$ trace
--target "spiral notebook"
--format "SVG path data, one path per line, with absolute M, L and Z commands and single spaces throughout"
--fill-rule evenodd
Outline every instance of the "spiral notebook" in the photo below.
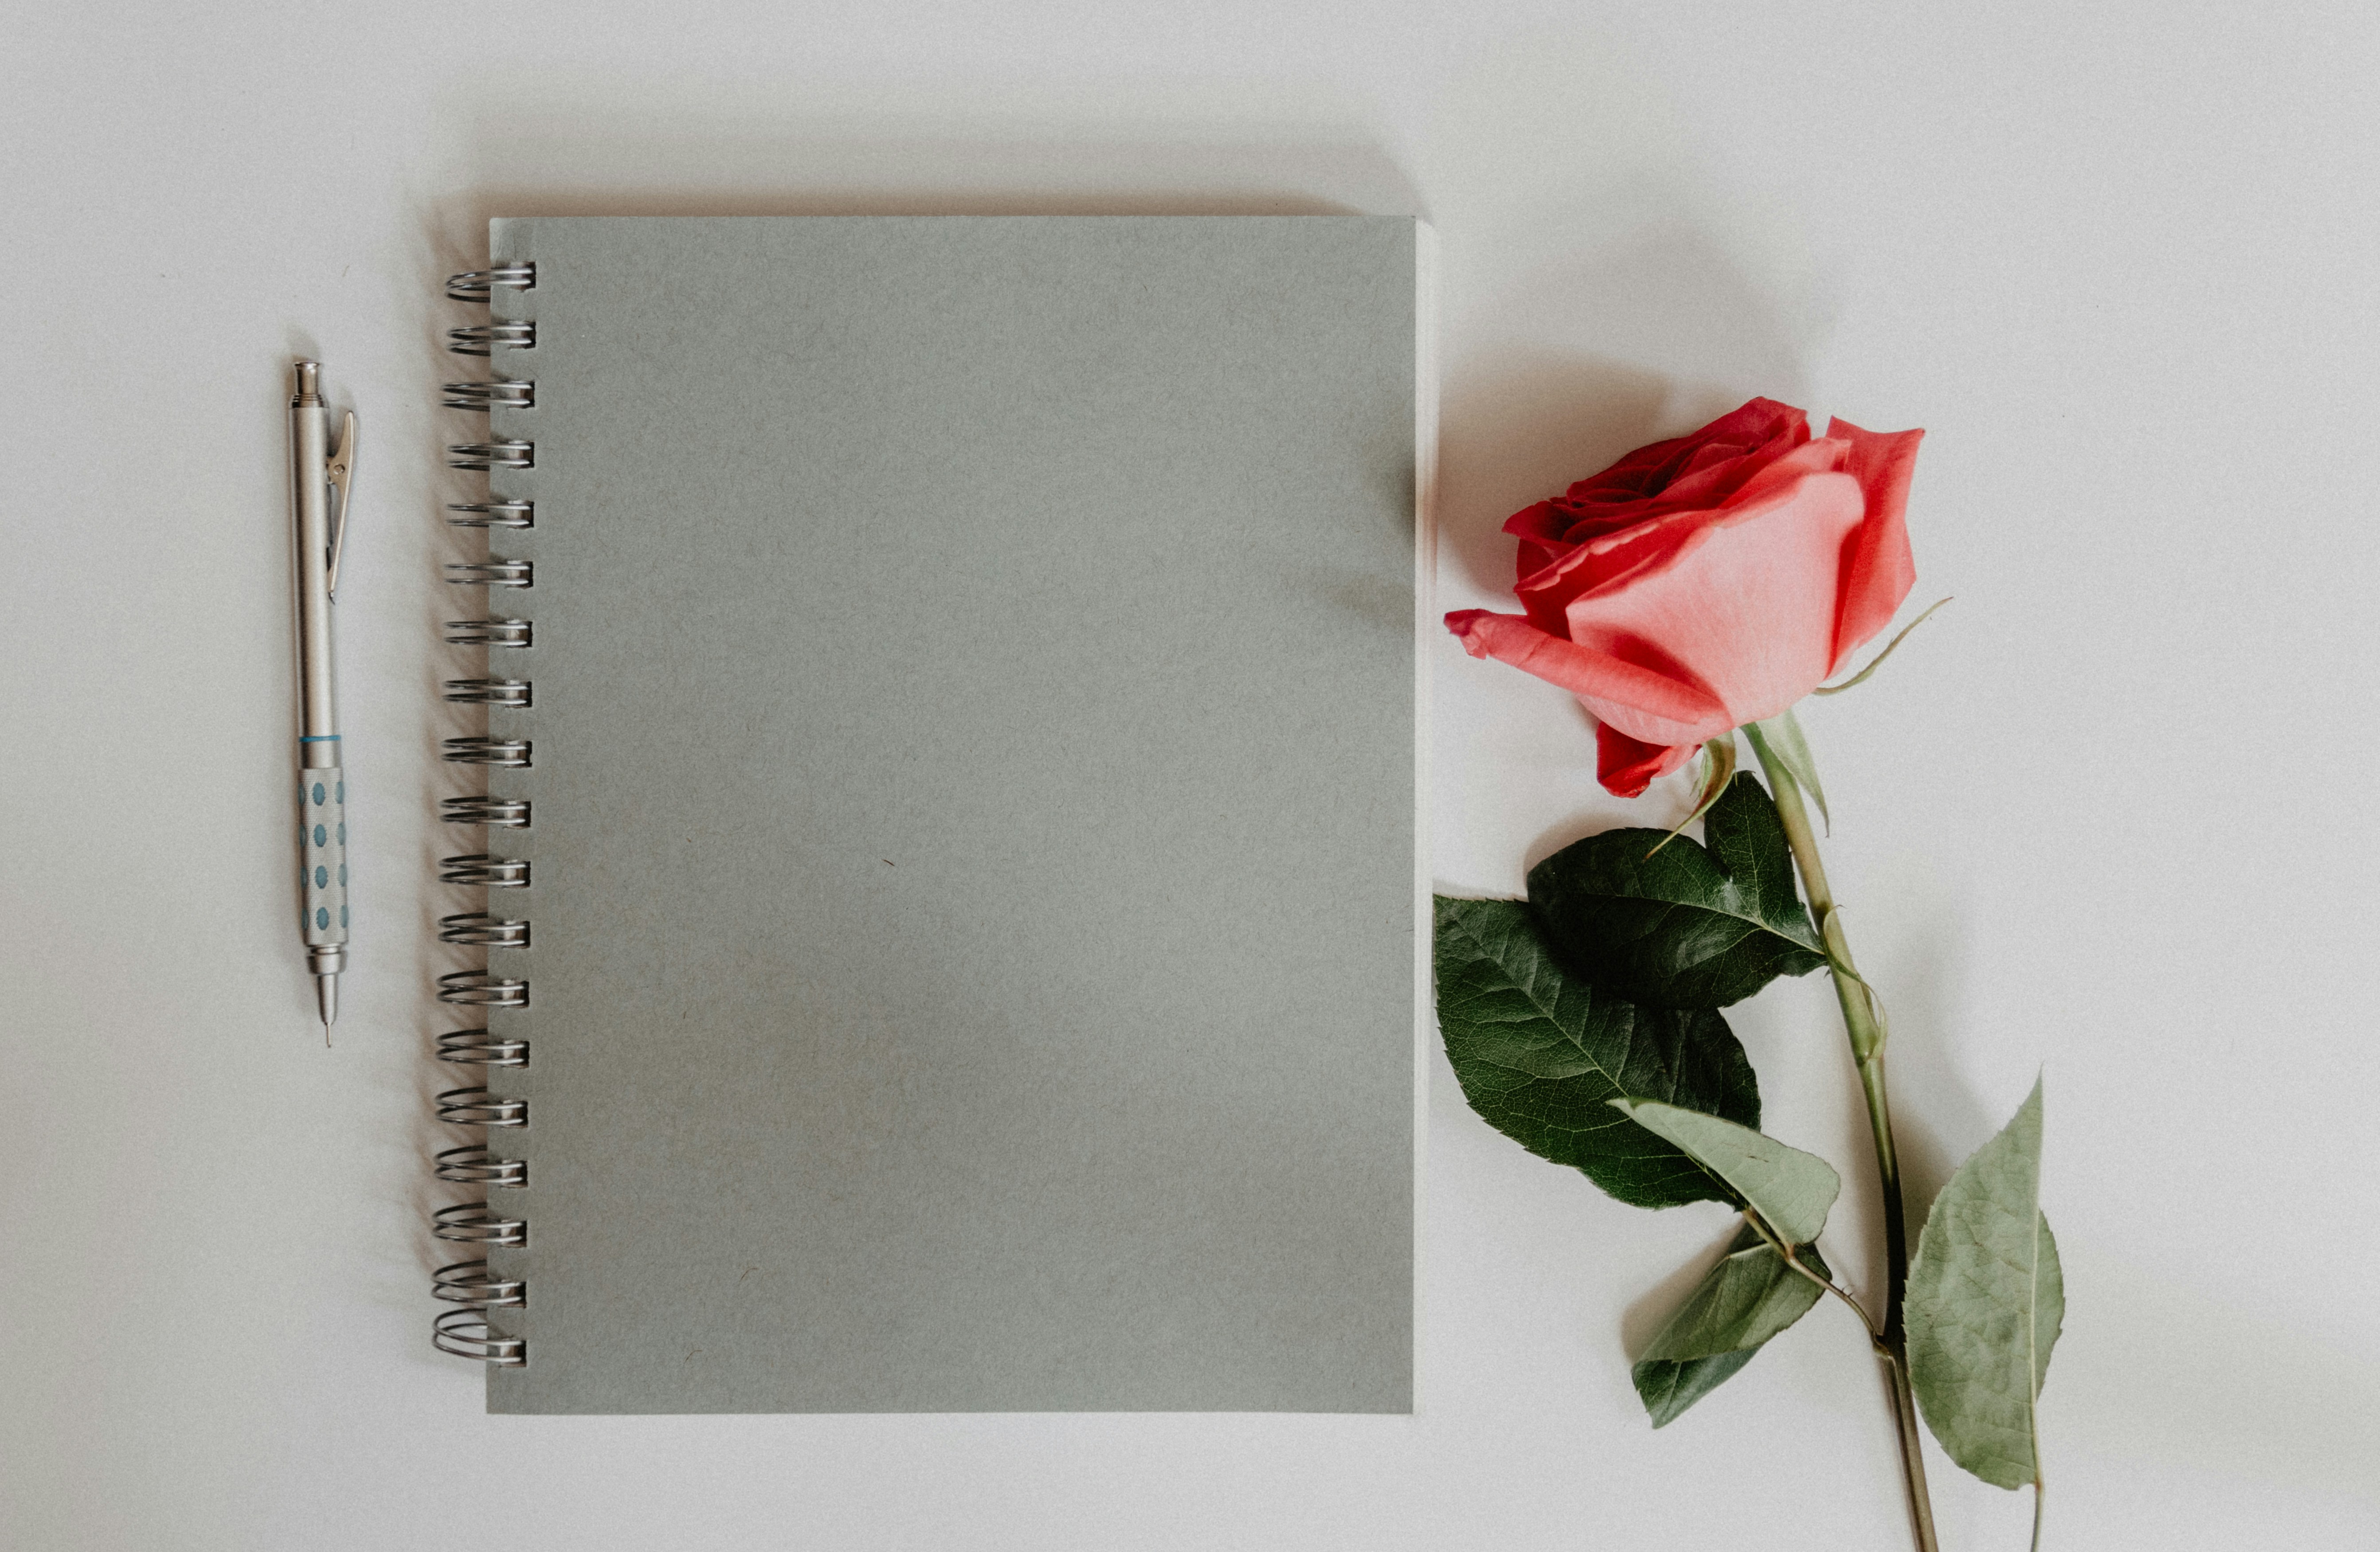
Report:
M 488 651 L 486 677 L 450 682 L 448 697 L 487 706 L 488 731 L 449 740 L 453 955 L 438 996 L 486 1022 L 443 1035 L 439 1055 L 484 1073 L 440 1097 L 456 1135 L 437 1170 L 470 1190 L 434 1227 L 473 1249 L 438 1275 L 437 1345 L 486 1362 L 491 1413 L 1411 1410 L 1417 1060 L 1425 892 L 1417 864 L 1416 563 L 1427 445 L 1420 226 L 1386 218 L 533 218 L 492 222 L 490 267 L 449 285 L 481 312 L 449 336 L 492 370 L 447 390 L 463 432 L 448 461 L 488 475 L 450 520 L 487 531 L 489 557 L 448 568 L 468 607 L 448 639 Z

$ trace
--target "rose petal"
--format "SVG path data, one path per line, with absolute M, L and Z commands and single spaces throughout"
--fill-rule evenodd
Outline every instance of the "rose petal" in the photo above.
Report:
M 1752 474 L 1811 438 L 1803 410 L 1775 401 L 1756 398 L 1688 435 L 1637 448 L 1600 473 L 1572 484 L 1562 497 L 1533 505 L 1509 518 L 1503 529 L 1524 541 L 1517 575 L 1524 576 L 1560 556 L 1568 547 L 1619 530 L 1667 511 L 1719 504 Z
M 1654 779 L 1676 771 L 1691 759 L 1700 744 L 1687 743 L 1666 746 L 1647 744 L 1632 738 L 1608 723 L 1597 723 L 1598 780 L 1605 789 L 1621 797 L 1641 796 Z
M 1566 550 L 1535 571 L 1524 570 L 1515 586 L 1515 592 L 1531 622 L 1548 634 L 1567 637 L 1568 631 L 1565 611 L 1572 601 L 1593 587 L 1598 574 L 1589 569 L 1595 564 L 1588 546 L 1579 545 Z
M 1579 649 L 1637 664 L 1658 659 L 1674 677 L 1690 676 L 1717 694 L 1727 714 L 1693 735 L 1704 739 L 1728 728 L 1776 715 L 1809 693 L 1829 673 L 1843 542 L 1862 519 L 1864 503 L 1859 483 L 1845 472 L 1809 472 L 1691 532 L 1684 541 L 1579 598 L 1566 610 L 1570 637 Z M 1621 731 L 1651 743 L 1676 744 L 1683 738 L 1620 721 Z
M 1647 506 L 1655 512 L 1722 505 L 1754 479 L 1811 441 L 1810 434 L 1797 409 L 1790 425 L 1782 425 L 1766 440 L 1740 447 L 1707 447 L 1695 454 Z
M 1448 613 L 1444 622 L 1473 657 L 1495 659 L 1564 688 L 1579 698 L 1597 719 L 1645 742 L 1661 745 L 1697 744 L 1735 726 L 1725 706 L 1706 689 L 1657 670 L 1541 631 L 1522 617 L 1470 609 Z
M 1564 538 L 1569 520 L 1555 513 L 1552 503 L 1543 501 L 1512 515 L 1503 526 L 1503 531 L 1515 537 L 1521 541 L 1516 562 L 1516 576 L 1524 576 L 1541 568 L 1572 548 Z
M 1852 652 L 1887 626 L 1914 584 L 1915 572 L 1903 516 L 1923 429 L 1895 433 L 1873 433 L 1836 418 L 1828 424 L 1828 438 L 1847 441 L 1851 450 L 1845 467 L 1862 487 L 1865 506 L 1864 519 L 1845 542 L 1841 559 L 1840 599 L 1828 675 L 1841 671 Z
M 1686 436 L 1648 444 L 1628 454 L 1603 471 L 1573 484 L 1567 493 L 1570 499 L 1583 502 L 1606 494 L 1638 496 L 1657 494 L 1674 479 L 1705 443 L 1719 443 L 1751 450 L 1781 439 L 1790 446 L 1808 439 L 1806 416 L 1800 408 L 1757 396 Z
M 1534 572 L 1525 570 L 1515 589 L 1530 622 L 1551 636 L 1571 637 L 1567 608 L 1582 595 L 1666 560 L 1699 530 L 1733 520 L 1740 511 L 1770 501 L 1806 474 L 1841 468 L 1849 455 L 1849 443 L 1838 441 L 1809 441 L 1742 478 L 1741 488 L 1724 505 L 1704 508 L 1692 507 L 1641 520 L 1624 530 L 1572 547 Z
M 1673 556 L 1699 530 L 1737 521 L 1749 511 L 1765 510 L 1805 476 L 1841 468 L 1849 454 L 1846 443 L 1825 441 L 1806 442 L 1745 479 L 1740 490 L 1724 504 L 1707 508 L 1687 508 L 1650 519 L 1628 530 L 1589 542 L 1547 572 L 1560 576 L 1572 598 Z M 1533 576 L 1524 586 L 1539 587 L 1538 578 Z

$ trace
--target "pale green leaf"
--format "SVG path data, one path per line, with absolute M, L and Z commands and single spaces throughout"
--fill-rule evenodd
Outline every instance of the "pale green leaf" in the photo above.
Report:
M 1800 1245 L 1815 1241 L 1840 1190 L 1840 1178 L 1826 1160 L 1729 1121 L 1656 1101 L 1621 1097 L 1609 1101 L 1643 1127 L 1671 1143 L 1725 1183 L 1787 1243 Z
M 2006 1128 L 1962 1164 L 1933 1206 L 1910 1271 L 1905 1306 L 1912 1383 L 1926 1422 L 1949 1456 L 1985 1482 L 2009 1489 L 2041 1479 L 2035 1404 L 2062 1319 L 2065 1297 L 2055 1242 L 2038 1205 L 2043 1089 L 2039 1084 Z
M 1665 1426 L 1749 1364 L 1757 1351 L 1746 1349 L 1686 1360 L 1649 1360 L 1637 1363 L 1632 1367 L 1632 1379 L 1655 1429 Z
M 1745 727 L 1757 750 L 1764 747 L 1810 796 L 1830 833 L 1830 818 L 1813 757 L 1803 733 L 1791 708 L 1774 717 Z
M 1719 738 L 1706 742 L 1697 755 L 1706 773 L 1698 799 L 1693 809 L 1647 853 L 1647 857 L 1658 852 L 1680 835 L 1688 825 L 1702 818 L 1722 796 L 1732 779 L 1738 760 L 1738 753 L 1731 732 Z
M 1812 693 L 1826 696 L 1841 693 L 1865 681 L 1921 624 L 1953 599 L 1948 596 L 1930 606 L 1894 637 L 1886 648 L 1864 668 L 1850 679 L 1832 685 L 1819 685 Z
M 1655 1427 L 1664 1426 L 1742 1367 L 1760 1346 L 1800 1318 L 1820 1296 L 1821 1288 L 1788 1265 L 1779 1252 L 1746 1223 L 1724 1255 L 1655 1337 L 1633 1369 L 1632 1377 Z M 1797 1259 L 1822 1278 L 1831 1275 L 1813 1245 L 1797 1249 Z

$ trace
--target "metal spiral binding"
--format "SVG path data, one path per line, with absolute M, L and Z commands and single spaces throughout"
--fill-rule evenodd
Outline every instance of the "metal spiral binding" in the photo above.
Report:
M 533 503 L 528 501 L 510 500 L 484 503 L 447 503 L 446 511 L 466 515 L 447 517 L 448 525 L 458 527 L 499 527 L 526 528 L 533 527 Z
M 469 854 L 441 858 L 440 882 L 492 889 L 526 888 L 530 883 L 530 865 L 528 860 L 497 857 L 488 854 Z
M 535 323 L 531 321 L 504 321 L 482 325 L 451 328 L 446 333 L 449 353 L 472 357 L 489 357 L 493 348 L 529 349 L 535 346 Z
M 451 621 L 446 623 L 444 639 L 448 645 L 475 646 L 506 649 L 528 649 L 533 645 L 532 622 L 506 617 L 491 619 Z
M 451 1124 L 488 1127 L 522 1127 L 528 1125 L 528 1107 L 525 1099 L 492 1095 L 485 1086 L 468 1086 L 443 1091 L 437 1097 L 439 1119 Z
M 438 1268 L 433 1275 L 432 1296 L 475 1310 L 496 1306 L 519 1306 L 526 1303 L 526 1283 L 519 1279 L 498 1278 L 491 1273 L 488 1262 L 483 1259 L 453 1264 Z
M 525 1246 L 528 1243 L 526 1220 L 504 1217 L 491 1210 L 489 1202 L 481 1201 L 455 1205 L 439 1210 L 432 1218 L 432 1232 L 436 1237 L 453 1242 L 514 1247 Z
M 522 290 L 532 289 L 536 283 L 536 267 L 533 262 L 500 265 L 486 271 L 468 272 L 450 276 L 446 283 L 446 296 L 453 300 L 484 304 L 492 299 L 492 291 L 499 288 Z
M 442 817 L 448 823 L 522 829 L 530 828 L 531 805 L 528 800 L 505 799 L 476 794 L 444 799 L 441 803 Z M 525 743 L 519 746 L 525 764 L 528 746 Z
M 527 1067 L 529 1043 L 524 1039 L 498 1038 L 485 1027 L 450 1031 L 439 1037 L 438 1060 L 448 1063 L 489 1067 Z
M 483 704 L 514 709 L 528 709 L 531 704 L 531 685 L 527 680 L 482 679 L 445 680 L 442 693 L 443 700 L 458 704 Z M 528 741 L 490 741 L 490 745 L 499 742 L 519 745 L 525 751 Z
M 521 1188 L 528 1183 L 525 1160 L 498 1157 L 486 1146 L 469 1146 L 443 1151 L 437 1155 L 433 1166 L 436 1178 L 449 1182 L 483 1185 L 492 1188 Z
M 533 563 L 520 560 L 498 560 L 474 563 L 446 563 L 444 569 L 447 582 L 460 586 L 483 586 L 494 588 L 527 588 L 533 586 Z
M 529 923 L 526 920 L 495 917 L 484 911 L 446 915 L 441 918 L 439 940 L 448 943 L 492 947 L 526 947 L 529 945 Z
M 534 467 L 534 443 L 526 440 L 509 439 L 495 443 L 450 444 L 448 448 L 449 467 L 470 470 L 527 469 Z
M 494 739 L 478 735 L 466 735 L 443 740 L 443 758 L 452 763 L 471 764 L 509 769 L 528 768 L 531 764 L 532 745 L 528 741 Z M 518 705 L 528 705 L 527 687 L 524 684 Z M 447 699 L 480 699 L 449 694 Z M 490 697 L 491 704 L 515 704 L 509 701 L 498 702 Z
M 527 1342 L 521 1339 L 506 1337 L 495 1332 L 482 1314 L 476 1309 L 459 1308 L 440 1315 L 433 1323 L 433 1344 L 439 1351 L 457 1356 L 480 1360 L 492 1366 L 519 1367 L 527 1364 Z
M 534 382 L 525 380 L 509 379 L 449 382 L 443 385 L 444 407 L 467 410 L 485 410 L 492 408 L 528 408 L 534 406 Z
M 488 1311 L 526 1306 L 528 1283 L 480 1258 L 441 1267 L 433 1276 L 432 1295 L 450 1307 L 433 1320 L 432 1343 L 443 1352 L 511 1368 L 527 1364 L 528 1342 L 492 1326 Z M 529 1100 L 479 1085 L 444 1090 L 436 1098 L 436 1117 L 446 1124 L 484 1129 L 483 1134 L 528 1125 Z M 432 1217 L 431 1232 L 441 1240 L 510 1249 L 528 1245 L 528 1223 L 480 1201 L 443 1207 Z M 496 1192 L 528 1185 L 528 1160 L 500 1156 L 482 1141 L 440 1151 L 433 1164 L 438 1180 Z M 528 1007 L 529 982 L 487 969 L 440 975 L 435 996 L 445 1004 L 508 1010 Z M 439 1036 L 440 1062 L 486 1069 L 528 1067 L 528 1041 L 478 1026 Z M 438 922 L 441 942 L 490 950 L 528 948 L 530 922 L 481 910 L 447 915 Z M 533 381 L 505 377 L 443 384 L 443 406 L 476 413 L 532 411 L 538 402 Z M 442 858 L 439 878 L 443 883 L 494 890 L 529 887 L 529 861 L 480 853 Z M 492 772 L 530 768 L 532 748 L 528 739 L 479 734 L 443 739 L 443 760 Z M 486 357 L 535 347 L 536 324 L 526 320 L 492 320 L 447 331 L 447 348 L 457 356 Z M 451 823 L 526 830 L 531 818 L 528 800 L 481 793 L 442 800 L 441 817 Z M 493 473 L 534 468 L 535 444 L 523 437 L 448 445 L 448 467 Z M 449 645 L 492 649 L 528 649 L 534 642 L 530 621 L 500 617 L 446 622 L 443 637 Z M 446 522 L 456 528 L 511 529 L 533 526 L 533 503 L 492 492 L 485 501 L 447 503 Z M 531 706 L 531 685 L 525 679 L 488 676 L 445 680 L 441 693 L 447 703 L 518 709 Z M 455 586 L 528 590 L 535 581 L 531 561 L 494 557 L 445 564 L 444 578 Z M 497 290 L 528 290 L 537 284 L 534 263 L 510 263 L 451 277 L 446 294 L 458 301 L 487 303 Z
M 436 994 L 439 1000 L 453 1005 L 508 1008 L 521 1008 L 528 1006 L 528 983 L 522 979 L 502 976 L 490 972 L 465 972 L 441 975 Z

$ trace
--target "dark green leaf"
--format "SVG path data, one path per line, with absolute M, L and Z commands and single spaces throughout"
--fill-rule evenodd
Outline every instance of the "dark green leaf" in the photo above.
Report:
M 1747 772 L 1737 775 L 1706 817 L 1704 846 L 1681 839 L 1657 851 L 1662 832 L 1634 828 L 1607 831 L 1573 843 L 1543 861 L 1528 874 L 1529 903 L 1566 967 L 1596 986 L 1650 1007 L 1718 1008 L 1747 998 L 1778 975 L 1803 975 L 1826 964 L 1821 944 L 1796 893 L 1784 829 L 1766 790 Z
M 1656 1429 L 1665 1425 L 1742 1367 L 1763 1343 L 1798 1320 L 1821 1296 L 1817 1285 L 1791 1267 L 1771 1245 L 1746 1223 L 1728 1251 L 1658 1334 L 1632 1370 L 1634 1384 Z M 1819 1277 L 1832 1276 L 1815 1246 L 1797 1247 L 1796 1257 Z
M 2010 1489 L 2041 1477 L 2034 1408 L 2065 1309 L 2062 1276 L 2053 1237 L 2038 1205 L 2042 1092 L 2039 1082 L 2009 1126 L 1963 1163 L 1934 1203 L 1910 1270 L 1905 1308 L 1912 1384 L 1926 1422 L 1950 1458 L 1980 1479 Z
M 1613 1097 L 1643 1095 L 1756 1126 L 1760 1110 L 1756 1079 L 1740 1044 L 1716 1012 L 1645 1009 L 1567 975 L 1546 949 L 1524 902 L 1437 898 L 1435 955 L 1439 1018 L 1449 1056 L 1469 1103 L 1489 1123 L 1540 1157 L 1578 1169 L 1603 1190 L 1624 1202 L 1651 1208 L 1729 1198 L 1724 1186 L 1676 1147 L 1609 1106 Z

